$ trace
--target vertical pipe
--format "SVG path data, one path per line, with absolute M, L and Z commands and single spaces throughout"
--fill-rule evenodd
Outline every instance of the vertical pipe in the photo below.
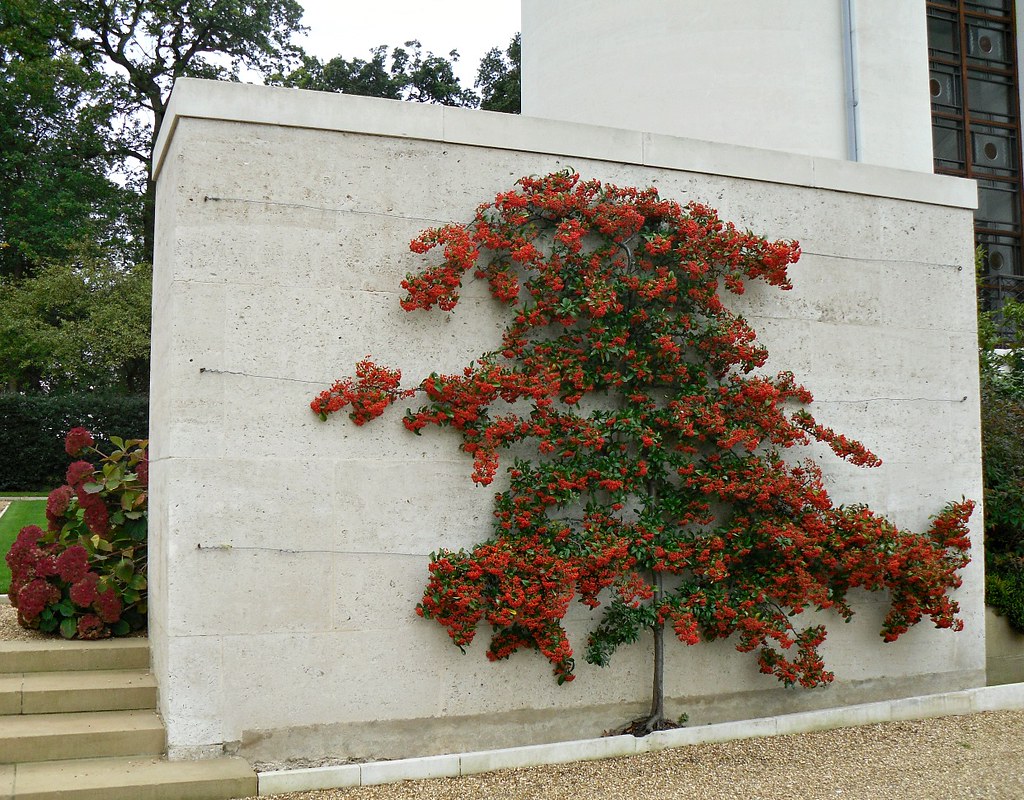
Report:
M 841 0 L 842 14 L 842 41 L 843 45 L 847 134 L 847 159 L 853 161 L 861 161 L 861 133 L 859 99 L 859 79 L 855 7 L 855 0 Z

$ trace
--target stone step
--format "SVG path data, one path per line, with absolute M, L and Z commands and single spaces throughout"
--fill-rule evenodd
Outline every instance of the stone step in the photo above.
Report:
M 165 734 L 161 721 L 154 710 L 128 710 L 47 714 L 19 715 L 0 717 L 0 764 L 120 756 L 155 756 L 164 754 Z
M 0 800 L 10 797 L 17 800 L 223 800 L 257 795 L 257 776 L 246 761 L 239 758 L 223 758 L 195 761 L 168 761 L 157 758 L 100 758 L 0 766 Z
M 156 708 L 157 688 L 155 677 L 145 670 L 107 670 L 98 671 L 36 672 L 0 674 L 0 715 L 27 714 L 51 714 L 55 713 L 118 710 L 149 709 Z
M 149 640 L 143 637 L 135 637 L 97 641 L 69 641 L 58 639 L 41 639 L 37 641 L 0 641 L 0 674 L 38 672 L 149 669 Z

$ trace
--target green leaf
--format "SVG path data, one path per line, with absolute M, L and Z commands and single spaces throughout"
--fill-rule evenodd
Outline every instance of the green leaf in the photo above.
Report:
M 119 437 L 115 436 L 110 436 L 109 439 L 111 443 L 121 450 L 125 450 L 125 443 L 123 439 Z
M 127 520 L 122 530 L 134 541 L 139 542 L 144 541 L 147 537 L 148 524 L 146 518 L 143 516 L 137 518 L 130 515 L 132 514 L 126 514 Z
M 124 636 L 131 632 L 130 626 L 125 620 L 120 620 L 111 626 L 110 625 L 112 633 L 116 636 Z
M 64 599 L 54 608 L 64 617 L 72 617 L 75 613 L 75 609 L 72 603 L 69 599 Z
M 83 489 L 88 494 L 96 494 L 102 491 L 104 487 L 102 483 L 89 482 L 84 484 Z
M 60 632 L 61 636 L 67 639 L 70 639 L 74 637 L 77 631 L 77 622 L 72 618 L 65 618 L 60 625 Z
M 131 578 L 129 582 L 129 588 L 137 590 L 143 590 L 147 588 L 148 583 L 145 574 L 137 572 Z
M 123 559 L 114 567 L 114 574 L 121 582 L 128 582 L 134 573 L 134 563 L 128 559 Z

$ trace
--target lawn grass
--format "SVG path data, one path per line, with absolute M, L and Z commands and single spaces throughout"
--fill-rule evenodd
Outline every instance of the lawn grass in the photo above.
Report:
M 16 497 L 45 497 L 48 495 L 48 491 L 35 491 L 23 490 L 21 491 L 10 491 L 0 492 L 0 499 Z
M 45 515 L 46 503 L 45 499 L 38 500 L 14 501 L 0 517 L 0 594 L 6 594 L 9 587 L 11 575 L 4 558 L 22 527 L 28 525 L 35 524 L 45 529 L 47 524 Z

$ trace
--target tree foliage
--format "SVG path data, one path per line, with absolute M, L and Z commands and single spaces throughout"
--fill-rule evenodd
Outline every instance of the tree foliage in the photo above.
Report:
M 133 260 L 139 253 L 127 243 L 139 209 L 134 194 L 109 178 L 120 162 L 112 149 L 111 128 L 114 108 L 106 94 L 104 75 L 56 48 L 48 32 L 16 25 L 15 4 L 0 5 L 0 275 L 16 279 L 31 274 L 39 263 L 67 258 L 86 241 L 106 249 L 120 244 L 123 256 Z
M 154 185 L 150 176 L 153 147 L 175 79 L 185 76 L 234 80 L 243 67 L 267 73 L 282 70 L 299 53 L 290 36 L 300 29 L 301 5 L 295 0 L 4 0 L 0 5 L 0 263 L 0 276 L 6 276 L 0 306 L 0 379 L 8 390 L 62 392 L 97 386 L 145 393 L 148 389 L 149 268 L 134 266 L 152 259 Z
M 411 243 L 415 253 L 441 250 L 443 262 L 403 281 L 405 311 L 455 308 L 466 272 L 488 281 L 492 295 L 510 307 L 511 319 L 500 345 L 454 375 L 431 374 L 414 389 L 401 389 L 399 372 L 365 361 L 310 403 L 322 419 L 345 408 L 360 425 L 400 398 L 423 395 L 424 405 L 405 414 L 404 425 L 415 434 L 430 426 L 454 428 L 474 461 L 473 480 L 490 484 L 505 448 L 516 456 L 508 470 L 510 487 L 496 496 L 493 535 L 472 549 L 434 553 L 419 613 L 440 623 L 460 649 L 470 644 L 483 621 L 493 629 L 487 657 L 500 660 L 523 648 L 536 649 L 550 661 L 560 683 L 574 678 L 575 660 L 563 622 L 572 598 L 603 612 L 589 636 L 584 658 L 600 666 L 646 631 L 654 633 L 652 712 L 632 730 L 641 734 L 664 726 L 664 635 L 667 628 L 685 645 L 737 636 L 737 650 L 755 653 L 760 670 L 790 685 L 817 686 L 833 680 L 818 649 L 827 635 L 820 615 L 798 628 L 801 613 L 830 609 L 848 620 L 855 613 L 845 598 L 852 588 L 889 592 L 891 604 L 880 633 L 891 642 L 927 616 L 939 627 L 961 629 L 949 591 L 961 584 L 957 571 L 969 562 L 967 526 L 973 502 L 950 503 L 923 534 L 902 530 L 864 506 L 834 506 L 814 460 L 797 461 L 788 450 L 820 442 L 852 464 L 870 467 L 881 463 L 865 446 L 818 423 L 807 409 L 813 397 L 790 373 L 764 374 L 767 353 L 748 323 L 722 303 L 721 290 L 742 294 L 751 282 L 789 289 L 788 266 L 799 258 L 799 245 L 740 232 L 703 204 L 678 205 L 649 190 L 619 188 L 560 173 L 520 181 L 518 187 L 479 207 L 472 223 L 427 230 Z
M 43 265 L 35 276 L 19 281 L 0 279 L 0 379 L 9 391 L 63 393 L 101 389 L 132 394 L 148 393 L 151 271 L 146 263 L 127 270 L 113 265 L 109 259 L 87 255 L 81 258 Z
M 153 222 L 153 186 L 150 174 L 152 152 L 174 81 L 181 77 L 237 79 L 242 66 L 268 74 L 279 70 L 299 53 L 290 40 L 293 33 L 300 30 L 301 7 L 296 0 L 80 0 L 9 0 L 29 29 L 38 29 L 36 18 L 54 21 L 46 32 L 60 51 L 76 58 L 106 81 L 106 92 L 116 105 L 118 125 L 114 148 L 134 185 L 142 191 L 144 201 L 142 235 L 146 257 L 151 259 Z
M 452 50 L 447 58 L 423 51 L 420 41 L 412 40 L 392 49 L 389 59 L 387 46 L 382 45 L 372 49 L 368 60 L 358 58 L 346 59 L 340 55 L 325 62 L 314 56 L 304 56 L 302 66 L 285 76 L 275 76 L 270 82 L 289 87 L 418 102 L 436 103 L 451 106 L 476 107 L 480 101 L 471 90 L 464 89 L 454 72 L 454 64 L 459 58 L 458 51 Z
M 521 112 L 521 35 L 517 32 L 504 53 L 497 47 L 490 49 L 481 60 L 474 87 L 479 90 L 481 95 L 480 108 L 484 110 L 517 114 Z

